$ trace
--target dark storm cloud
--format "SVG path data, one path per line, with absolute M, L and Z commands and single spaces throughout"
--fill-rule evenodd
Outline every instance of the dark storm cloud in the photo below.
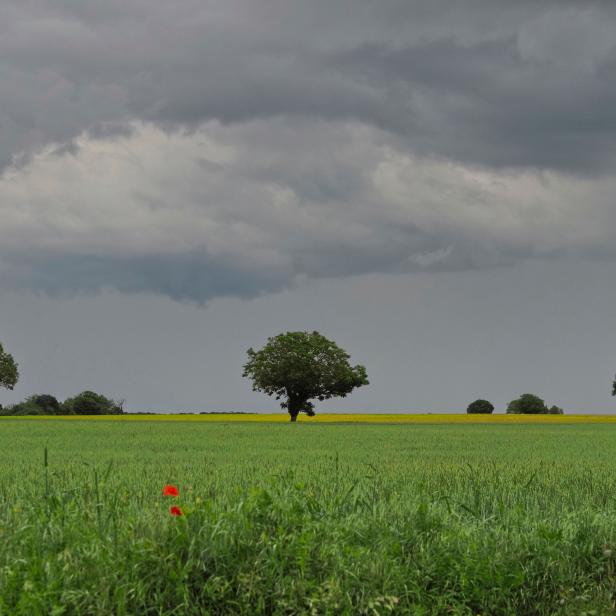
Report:
M 611 255 L 616 220 L 613 211 L 616 122 L 616 9 L 608 2 L 529 2 L 368 0 L 275 0 L 179 1 L 6 0 L 0 25 L 0 284 L 60 294 L 116 289 L 125 292 L 150 292 L 199 303 L 223 295 L 250 297 L 292 285 L 296 280 L 379 272 L 470 269 L 510 264 L 522 258 Z
M 616 124 L 616 80 L 614 76 L 614 10 L 606 3 L 545 2 L 541 3 L 447 2 L 320 2 L 242 1 L 201 3 L 193 0 L 174 2 L 38 2 L 8 2 L 0 30 L 0 131 L 3 162 L 47 141 L 65 141 L 104 122 L 125 123 L 139 118 L 173 126 L 194 126 L 211 119 L 232 122 L 283 115 L 356 120 L 376 125 L 404 138 L 411 151 L 490 166 L 534 167 L 584 171 L 609 169 L 613 163 L 612 145 Z
M 374 122 L 408 139 L 409 148 L 420 154 L 438 156 L 491 167 L 553 169 L 576 173 L 613 170 L 616 132 L 616 65 L 613 59 L 591 71 L 522 62 L 516 39 L 483 42 L 472 46 L 446 41 L 395 50 L 384 46 L 368 46 L 344 53 L 334 59 L 343 72 L 369 81 L 385 93 L 382 117 L 375 115 Z M 406 108 L 390 104 L 401 99 L 407 102 Z
M 277 291 L 288 284 L 288 274 L 269 270 L 240 268 L 212 258 L 205 254 L 187 254 L 183 255 L 122 258 L 91 256 L 86 255 L 39 258 L 33 260 L 21 259 L 13 266 L 8 268 L 4 278 L 0 273 L 0 281 L 17 290 L 37 289 L 53 297 L 63 298 L 78 294 L 90 294 L 112 289 L 125 293 L 137 293 L 160 294 L 176 300 L 201 303 L 218 296 L 255 297 L 264 293 Z

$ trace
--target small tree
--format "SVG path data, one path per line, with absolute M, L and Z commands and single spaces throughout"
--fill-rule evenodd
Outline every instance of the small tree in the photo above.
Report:
M 123 413 L 122 402 L 116 402 L 104 396 L 91 391 L 85 391 L 72 398 L 67 399 L 62 405 L 62 413 L 68 415 L 72 414 L 83 415 L 114 415 Z
M 564 414 L 564 410 L 560 407 L 553 405 L 547 410 L 547 414 L 557 415 Z
M 36 405 L 30 398 L 26 400 L 7 407 L 3 412 L 4 415 L 18 416 L 41 415 L 45 414 L 41 408 L 37 405 Z
M 54 396 L 46 394 L 37 394 L 28 397 L 25 401 L 15 404 L 7 408 L 5 414 L 14 415 L 58 415 L 61 411 L 61 405 Z
M 11 355 L 5 352 L 1 343 L 0 344 L 0 386 L 12 390 L 17 383 L 19 378 L 18 366 Z
M 349 362 L 350 356 L 333 342 L 316 332 L 300 332 L 283 333 L 269 338 L 266 345 L 259 351 L 248 349 L 249 360 L 244 366 L 243 376 L 253 379 L 253 391 L 261 391 L 279 400 L 284 399 L 280 406 L 287 409 L 293 423 L 301 411 L 314 417 L 314 406 L 309 400 L 314 399 L 323 400 L 335 397 L 344 397 L 356 388 L 369 383 L 365 367 L 361 365 L 351 366 Z
M 37 394 L 32 396 L 27 400 L 31 401 L 38 406 L 42 410 L 44 415 L 57 415 L 61 414 L 61 406 L 58 400 L 53 395 L 47 394 Z
M 478 399 L 470 404 L 467 408 L 467 414 L 491 414 L 495 408 L 488 400 Z
M 512 401 L 508 404 L 506 412 L 508 414 L 546 414 L 547 409 L 543 400 L 535 395 L 527 393 Z

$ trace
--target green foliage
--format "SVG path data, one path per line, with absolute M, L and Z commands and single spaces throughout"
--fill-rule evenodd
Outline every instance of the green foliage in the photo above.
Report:
M 41 408 L 30 398 L 17 404 L 10 405 L 2 410 L 1 414 L 4 416 L 16 416 L 39 415 L 45 414 Z
M 309 430 L 289 431 L 285 425 L 205 424 L 170 422 L 75 421 L 3 421 L 0 431 L 0 491 L 4 505 L 0 510 L 0 614 L 156 614 L 161 616 L 215 614 L 260 615 L 309 614 L 526 615 L 612 614 L 616 586 L 616 528 L 613 496 L 616 492 L 616 425 L 485 426 L 359 426 L 311 425 Z M 172 518 L 160 490 L 166 482 L 179 486 L 184 518 Z M 43 443 L 49 448 L 48 468 L 44 466 Z
M 354 389 L 369 383 L 365 367 L 361 365 L 351 366 L 349 362 L 350 356 L 334 343 L 316 332 L 288 332 L 269 338 L 266 345 L 258 352 L 250 348 L 247 352 L 250 360 L 244 365 L 243 376 L 253 379 L 253 391 L 261 391 L 279 400 L 284 399 L 280 407 L 288 409 L 292 421 L 296 420 L 298 413 L 303 412 L 310 416 L 314 415 L 314 407 L 310 400 L 317 399 L 321 401 L 334 397 L 344 397 Z
M 114 415 L 123 413 L 122 402 L 116 402 L 100 394 L 90 391 L 84 391 L 74 397 L 68 399 L 61 405 L 62 414 L 71 415 L 71 414 L 82 415 Z
M 468 405 L 467 410 L 467 414 L 490 414 L 494 411 L 494 407 L 488 400 L 478 399 Z
M 30 396 L 24 401 L 0 410 L 0 415 L 8 416 L 43 415 L 114 415 L 123 413 L 122 404 L 90 391 L 85 391 L 72 398 L 67 399 L 64 403 L 60 404 L 54 396 L 47 394 L 38 394 Z
M 547 414 L 557 415 L 564 414 L 564 410 L 561 408 L 555 405 L 553 405 L 547 410 Z
M 28 415 L 56 415 L 60 414 L 61 407 L 59 402 L 54 396 L 46 394 L 36 394 L 28 397 L 25 401 L 10 406 L 2 410 L 0 414 L 5 415 L 23 416 Z
M 542 399 L 535 395 L 526 393 L 518 398 L 511 401 L 507 406 L 506 413 L 511 414 L 547 414 L 547 407 Z
M 28 401 L 32 402 L 42 410 L 42 414 L 51 415 L 57 415 L 61 414 L 61 406 L 58 400 L 53 395 L 47 394 L 36 394 L 29 397 Z
M 18 365 L 10 354 L 4 351 L 2 344 L 0 342 L 0 387 L 3 387 L 12 390 L 17 383 L 19 378 Z

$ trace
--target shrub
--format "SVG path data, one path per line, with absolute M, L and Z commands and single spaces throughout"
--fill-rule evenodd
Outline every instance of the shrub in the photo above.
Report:
M 62 405 L 62 414 L 91 415 L 114 415 L 123 413 L 122 402 L 117 402 L 102 395 L 91 391 L 84 391 L 72 398 L 68 398 Z
M 512 401 L 508 404 L 506 412 L 508 414 L 543 414 L 547 413 L 547 407 L 542 399 L 535 395 L 527 393 Z
M 564 414 L 564 413 L 563 409 L 555 405 L 553 405 L 547 410 L 547 414 Z
M 56 415 L 67 414 L 96 415 L 123 414 L 122 402 L 117 402 L 90 391 L 85 391 L 61 404 L 53 395 L 45 394 L 38 394 L 30 396 L 24 401 L 9 406 L 3 409 L 0 405 L 0 415 L 7 416 L 40 415 Z
M 467 409 L 467 413 L 472 414 L 490 414 L 494 411 L 494 407 L 488 400 L 478 399 L 468 405 Z
M 28 397 L 26 400 L 16 404 L 11 405 L 0 411 L 0 414 L 5 415 L 21 416 L 26 415 L 55 415 L 60 414 L 61 406 L 57 399 L 53 395 L 45 394 L 36 394 Z
M 41 415 L 45 414 L 41 408 L 30 399 L 26 399 L 28 400 L 8 406 L 3 412 L 4 415 L 18 416 L 33 415 Z

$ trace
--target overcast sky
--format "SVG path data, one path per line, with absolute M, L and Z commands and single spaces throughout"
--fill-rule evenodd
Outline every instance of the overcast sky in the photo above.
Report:
M 609 1 L 378 0 L 0 0 L 0 339 L 20 364 L 22 379 L 14 392 L 0 391 L 0 402 L 7 403 L 39 391 L 64 397 L 89 388 L 126 401 L 128 410 L 276 410 L 276 402 L 254 392 L 240 376 L 246 350 L 287 329 L 316 329 L 337 341 L 367 368 L 372 385 L 316 410 L 407 411 L 461 411 L 476 397 L 488 397 L 501 411 L 510 399 L 530 390 L 570 411 L 614 412 L 611 383 L 616 367 L 616 70 L 616 7 Z

